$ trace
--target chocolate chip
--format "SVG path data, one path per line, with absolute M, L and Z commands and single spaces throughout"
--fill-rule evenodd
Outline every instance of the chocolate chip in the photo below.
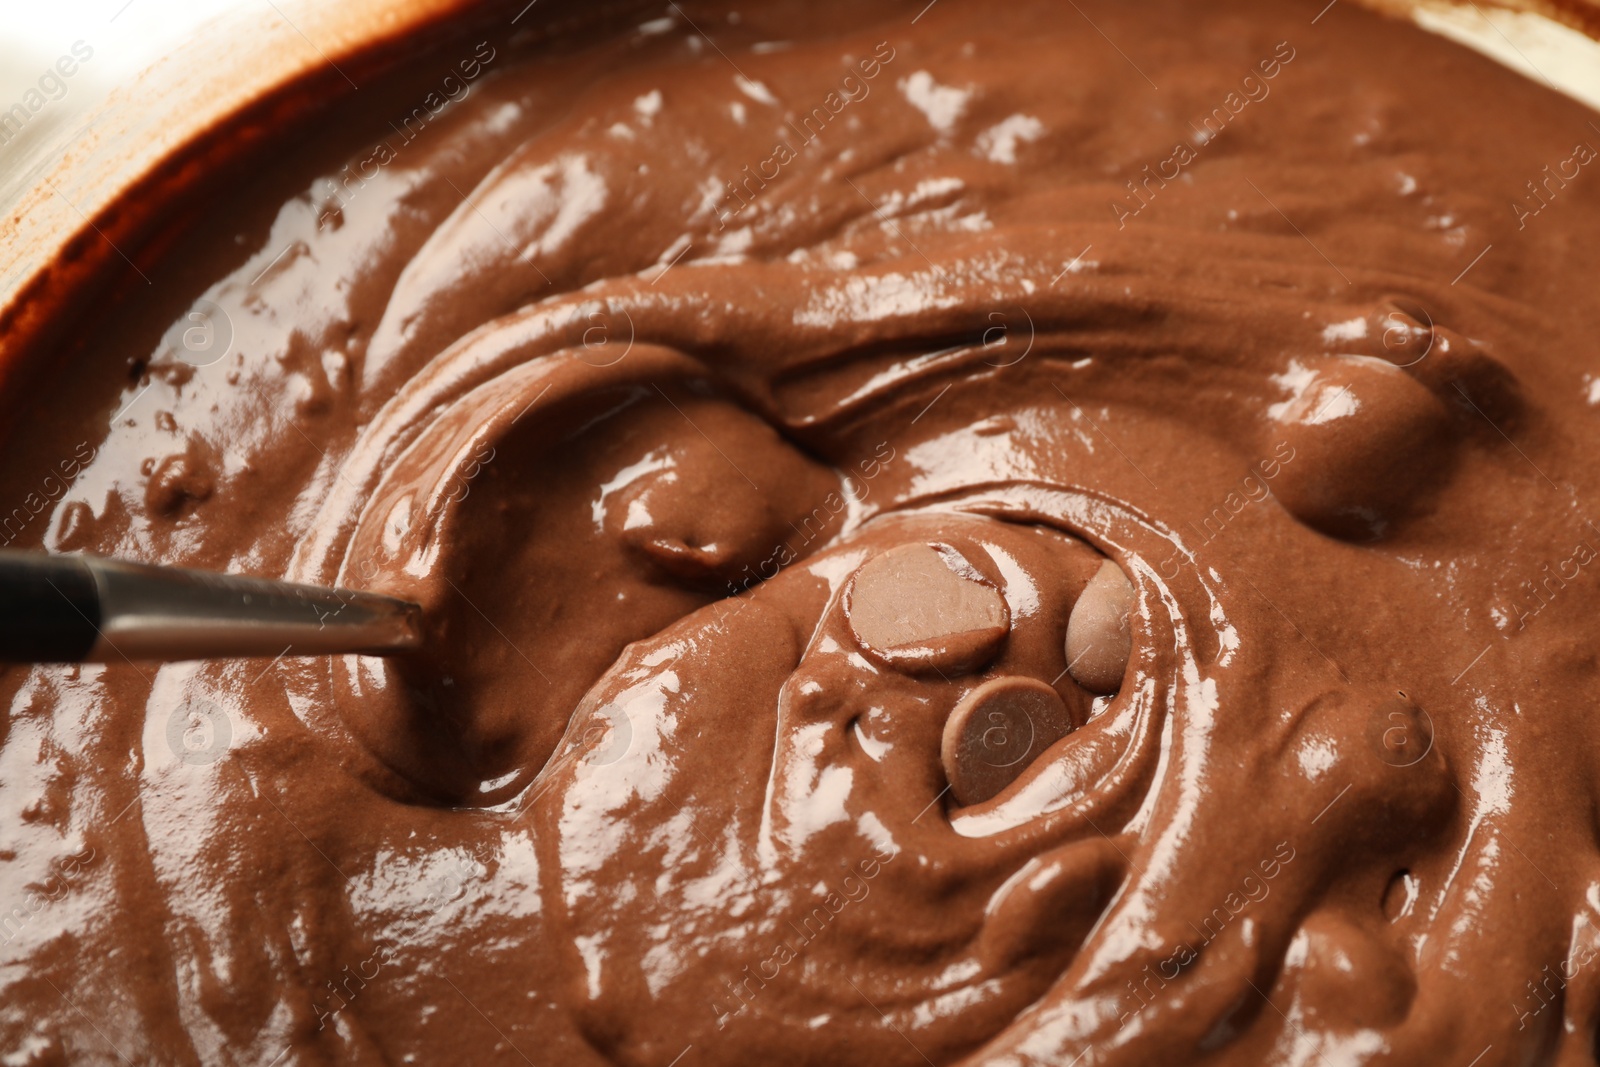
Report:
M 988 801 L 1006 788 L 1048 747 L 1071 732 L 1077 725 L 1063 700 L 1050 685 L 1034 679 L 1014 676 L 992 679 L 976 687 L 959 702 L 946 723 L 941 746 L 941 760 L 955 800 L 963 806 Z
M 857 572 L 845 600 L 845 609 L 853 634 L 865 652 L 883 664 L 907 671 L 972 671 L 990 661 L 1009 632 L 1009 611 L 999 590 L 952 552 L 952 559 L 925 543 L 899 546 L 872 558 Z
M 1371 358 L 1340 357 L 1324 362 L 1311 382 L 1278 416 L 1271 431 L 1274 450 L 1284 459 L 1281 475 L 1273 482 L 1272 491 L 1286 511 L 1309 528 L 1345 540 L 1368 541 L 1383 537 L 1395 520 L 1417 509 L 1426 493 L 1441 484 L 1454 446 L 1445 404 L 1412 376 L 1386 362 Z
M 1133 607 L 1134 591 L 1129 579 L 1115 563 L 1107 559 L 1090 581 L 1071 612 L 1065 642 L 1065 652 L 1071 676 L 1086 689 L 1097 694 L 1110 694 L 1119 690 L 1131 653 L 1131 629 L 1128 617 Z

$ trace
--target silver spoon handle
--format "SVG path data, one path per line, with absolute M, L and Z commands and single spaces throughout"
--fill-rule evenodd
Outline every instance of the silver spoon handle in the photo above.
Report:
M 381 595 L 83 556 L 62 556 L 0 550 L 0 660 L 15 662 L 102 662 L 356 653 L 382 655 L 418 648 L 421 642 L 421 613 L 418 605 Z

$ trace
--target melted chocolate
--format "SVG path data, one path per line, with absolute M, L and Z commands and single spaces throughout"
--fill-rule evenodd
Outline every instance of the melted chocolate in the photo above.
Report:
M 1600 1003 L 1597 778 L 1594 472 L 1600 206 L 1592 114 L 1467 52 L 1349 4 L 941 2 L 724 8 L 711 2 L 531 53 L 503 36 L 417 59 L 453 79 L 378 133 L 341 112 L 218 203 L 163 260 L 147 300 L 120 308 L 16 423 L 1 487 L 10 542 L 376 589 L 423 603 L 430 637 L 419 656 L 10 670 L 0 740 L 0 1045 L 10 1062 L 824 1064 L 1591 1063 Z

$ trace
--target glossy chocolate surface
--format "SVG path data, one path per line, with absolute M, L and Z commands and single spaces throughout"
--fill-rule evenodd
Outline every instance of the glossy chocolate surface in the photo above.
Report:
M 0 1048 L 12 1063 L 1113 1064 L 1592 1063 L 1600 1008 L 1594 511 L 1600 438 L 1600 193 L 1593 114 L 1417 28 L 1339 3 L 933 3 L 691 5 L 528 53 L 508 35 L 421 56 L 410 77 L 439 86 L 375 124 L 338 111 L 196 217 L 138 297 L 81 326 L 87 345 L 11 427 L 0 485 L 8 542 L 378 590 L 423 603 L 429 640 L 418 656 L 17 669 L 0 674 Z

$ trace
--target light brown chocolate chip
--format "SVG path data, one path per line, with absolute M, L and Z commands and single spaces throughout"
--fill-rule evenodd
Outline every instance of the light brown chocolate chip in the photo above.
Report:
M 1088 691 L 1099 694 L 1110 694 L 1119 690 L 1131 653 L 1131 629 L 1129 617 L 1134 601 L 1134 590 L 1127 576 L 1114 562 L 1107 560 L 1091 580 L 1071 612 L 1065 640 L 1065 653 L 1072 677 Z
M 1049 684 L 1030 678 L 1013 676 L 993 679 L 976 687 L 959 702 L 946 723 L 941 746 L 941 760 L 955 800 L 962 806 L 988 801 L 1007 787 L 1048 747 L 1071 732 L 1077 725 L 1063 700 Z
M 852 631 L 863 650 L 880 662 L 904 671 L 971 671 L 990 661 L 1009 631 L 1009 611 L 999 591 L 970 568 L 959 574 L 951 565 L 962 566 L 927 544 L 902 545 L 874 557 L 857 572 L 844 604 Z

